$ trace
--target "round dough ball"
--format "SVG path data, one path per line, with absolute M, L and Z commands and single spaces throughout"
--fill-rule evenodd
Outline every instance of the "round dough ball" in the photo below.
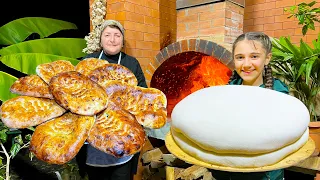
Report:
M 199 90 L 191 94 L 178 103 L 173 110 L 171 117 L 173 130 L 181 133 L 190 140 L 205 150 L 217 153 L 248 154 L 255 154 L 266 153 L 277 150 L 295 142 L 302 136 L 308 126 L 309 120 L 309 112 L 305 105 L 295 97 L 276 91 L 255 86 L 235 85 L 224 85 L 220 86 L 213 86 Z

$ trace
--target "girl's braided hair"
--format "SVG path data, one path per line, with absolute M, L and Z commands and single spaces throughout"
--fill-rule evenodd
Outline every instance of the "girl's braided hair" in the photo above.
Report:
M 252 40 L 257 41 L 261 43 L 266 52 L 266 55 L 270 53 L 271 53 L 272 45 L 272 43 L 269 37 L 265 34 L 261 32 L 247 32 L 237 37 L 237 38 L 233 44 L 232 49 L 232 59 L 234 56 L 234 51 L 237 44 L 239 42 L 246 39 L 247 40 Z M 274 80 L 272 74 L 272 70 L 270 66 L 269 65 L 265 65 L 264 74 L 264 78 L 265 88 L 272 89 L 273 89 L 273 84 Z M 229 83 L 234 80 L 237 79 L 241 78 L 240 77 L 236 71 L 233 71 L 233 73 L 229 80 Z

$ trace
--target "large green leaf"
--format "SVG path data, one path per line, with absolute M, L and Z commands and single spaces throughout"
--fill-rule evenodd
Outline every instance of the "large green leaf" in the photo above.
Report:
M 14 97 L 18 96 L 18 95 L 11 93 L 10 90 L 11 85 L 19 78 L 17 78 L 11 75 L 4 72 L 0 71 L 0 88 L 1 86 L 0 95 L 0 100 L 4 102 L 5 101 Z
M 301 58 L 301 55 L 299 49 L 296 45 L 292 44 L 289 38 L 284 38 L 285 41 L 287 46 L 286 47 L 292 52 L 295 57 L 297 57 L 297 59 Z
M 24 17 L 26 18 L 22 18 L 14 20 L 0 27 L 0 44 L 5 45 L 10 45 L 22 42 L 23 41 L 30 35 L 33 33 L 36 33 L 40 35 L 40 38 L 48 37 L 49 35 L 53 34 L 62 30 L 74 29 L 78 29 L 76 25 L 72 23 L 60 20 L 53 19 L 49 18 L 39 17 Z
M 305 57 L 310 56 L 314 53 L 313 52 L 312 48 L 301 39 L 300 42 L 300 50 L 302 57 Z
M 309 81 L 311 76 L 311 72 L 313 68 L 313 64 L 314 64 L 317 58 L 315 57 L 316 58 L 311 58 L 307 61 L 306 72 L 306 84 L 309 84 Z
M 18 54 L 5 55 L 7 56 L 0 57 L 1 62 L 4 64 L 23 73 L 28 74 L 36 74 L 35 69 L 36 71 L 36 66 L 40 64 L 51 62 L 58 60 L 66 60 L 70 61 L 73 65 L 76 65 L 79 61 L 79 60 L 67 57 L 59 56 L 50 54 L 34 53 L 16 53 Z
M 47 38 L 45 39 L 33 40 L 19 43 L 0 49 L 0 55 L 3 55 L 1 56 L 17 53 L 36 53 L 51 54 L 68 57 L 73 58 L 80 58 L 84 56 L 86 54 L 81 51 L 86 47 L 86 42 L 84 39 L 78 38 Z

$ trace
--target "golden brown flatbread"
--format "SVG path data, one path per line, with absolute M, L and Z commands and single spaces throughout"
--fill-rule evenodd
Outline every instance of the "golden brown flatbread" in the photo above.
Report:
M 40 97 L 53 99 L 53 97 L 51 93 L 49 92 L 49 88 L 48 84 L 44 81 L 37 75 L 27 75 L 29 76 L 22 77 L 17 80 L 11 85 L 10 90 L 12 93 L 22 95 L 36 97 Z
M 66 72 L 60 73 L 52 78 L 49 87 L 50 91 L 53 95 L 55 99 L 58 104 L 74 113 L 82 115 L 94 115 L 105 109 L 107 105 L 108 101 L 108 97 L 104 89 L 84 75 L 78 72 L 73 71 Z
M 44 98 L 39 98 L 27 96 L 18 96 L 8 100 L 3 103 L 0 108 L 0 113 L 1 119 L 5 125 L 11 128 L 17 128 L 19 129 L 37 125 L 56 117 L 60 116 L 67 111 L 58 105 L 55 101 L 50 99 Z
M 91 71 L 104 65 L 109 63 L 108 61 L 96 58 L 87 58 L 81 61 L 75 66 L 75 70 L 86 76 L 88 76 Z
M 111 80 L 118 80 L 122 82 L 128 83 L 128 84 L 136 86 L 138 83 L 138 82 L 135 76 L 132 71 L 130 71 L 127 67 L 117 64 L 106 64 L 101 67 L 97 68 L 90 73 L 89 74 L 88 76 L 92 81 L 97 82 L 100 86 L 105 87 L 106 83 L 107 83 Z
M 165 94 L 161 91 L 157 89 L 153 88 L 145 88 L 137 86 L 131 86 L 123 82 L 117 81 L 111 81 L 106 83 L 104 87 L 109 97 L 109 101 L 116 103 L 120 107 L 128 111 L 135 116 L 140 124 L 146 127 L 155 129 L 160 128 L 165 125 L 167 118 L 167 100 Z
M 140 124 L 136 120 L 134 116 L 128 112 L 116 106 L 109 102 L 108 108 L 98 115 L 96 120 L 89 134 L 87 141 L 94 147 L 99 150 L 112 155 L 116 157 L 122 157 L 134 154 L 140 151 L 144 144 L 146 136 L 144 130 Z
M 71 63 L 70 61 L 64 60 L 58 60 L 53 62 L 41 64 L 36 67 L 36 74 L 39 76 L 48 84 L 50 83 L 50 79 L 54 76 L 62 72 L 74 71 L 75 69 L 75 68 Z
M 31 139 L 30 144 L 30 151 L 34 153 L 37 158 L 50 164 L 62 164 L 66 163 L 75 157 L 84 143 L 88 136 L 88 134 L 93 125 L 95 120 L 95 116 L 89 116 L 77 115 L 69 112 L 59 117 L 46 122 L 36 127 Z

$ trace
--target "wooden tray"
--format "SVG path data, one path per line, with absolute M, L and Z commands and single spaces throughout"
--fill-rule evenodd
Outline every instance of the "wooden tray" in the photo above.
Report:
M 296 164 L 312 155 L 315 149 L 315 144 L 313 140 L 309 137 L 307 143 L 294 153 L 288 156 L 279 162 L 275 164 L 272 165 L 255 168 L 239 168 L 216 165 L 201 161 L 193 157 L 181 150 L 174 140 L 170 131 L 166 136 L 165 143 L 166 146 L 170 153 L 174 155 L 178 158 L 190 164 L 198 165 L 204 167 L 217 170 L 233 172 L 261 172 L 268 171 L 285 168 L 296 165 Z

